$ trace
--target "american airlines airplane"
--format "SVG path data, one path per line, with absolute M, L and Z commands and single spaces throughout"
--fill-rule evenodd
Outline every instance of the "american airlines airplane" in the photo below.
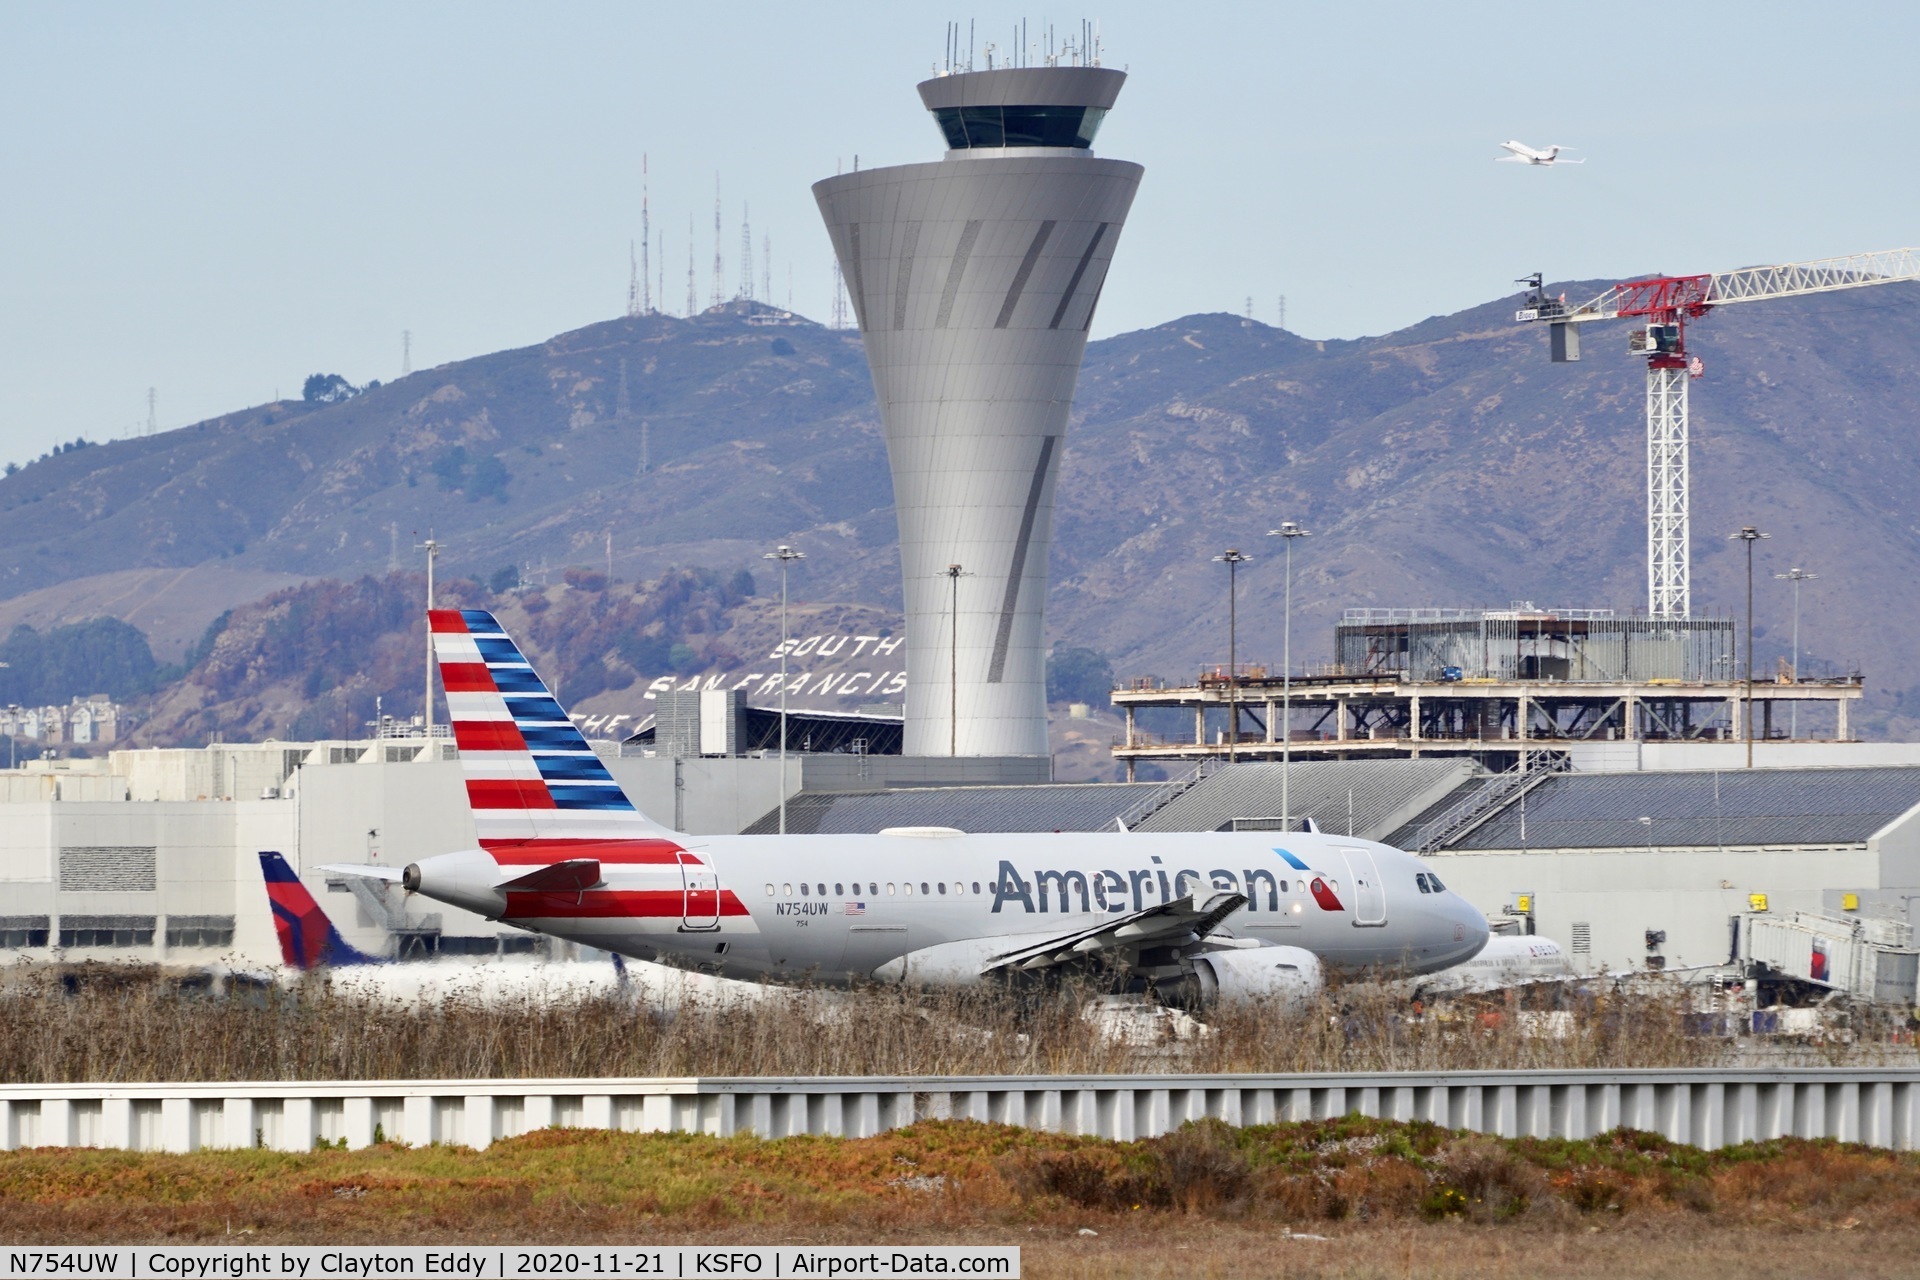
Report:
M 335 864 L 323 870 L 400 881 L 407 890 L 511 925 L 645 960 L 670 959 L 709 974 L 756 981 L 800 979 L 835 985 L 874 980 L 930 986 L 1038 983 L 1076 973 L 1183 1007 L 1264 997 L 1293 998 L 1319 987 L 1322 966 L 1433 972 L 1472 958 L 1487 944 L 1487 919 L 1413 856 L 1379 843 L 1314 833 L 1151 833 L 971 834 L 948 828 L 898 828 L 874 835 L 682 836 L 639 814 L 501 625 L 485 610 L 431 611 L 435 651 L 474 818 L 479 847 L 423 859 L 402 869 Z

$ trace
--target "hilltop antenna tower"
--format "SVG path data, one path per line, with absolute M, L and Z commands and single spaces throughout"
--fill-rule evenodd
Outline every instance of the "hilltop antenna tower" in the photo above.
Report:
M 714 214 L 714 253 L 710 305 L 716 307 L 724 302 L 724 268 L 722 252 L 723 217 L 719 175 L 716 175 L 716 194 Z
M 846 328 L 846 296 L 844 286 L 843 270 L 836 255 L 833 267 L 833 288 L 830 318 L 830 327 L 839 330 Z
M 762 301 L 772 306 L 770 234 L 763 233 L 761 262 L 762 270 Z
M 1278 327 L 1284 331 L 1286 327 L 1286 295 L 1282 294 L 1278 298 Z
M 643 152 L 643 190 L 640 277 L 641 296 L 640 301 L 640 315 L 651 315 L 653 311 L 651 292 L 651 273 L 648 255 L 651 243 L 648 185 L 648 158 Z
M 403 330 L 403 352 L 401 376 L 405 377 L 411 374 L 411 335 L 410 330 Z
M 741 279 L 740 298 L 747 301 L 754 301 L 754 275 L 753 242 L 751 232 L 749 207 L 743 203 L 743 217 L 741 235 L 742 250 L 741 259 Z
M 630 240 L 630 275 L 627 297 L 626 314 L 629 319 L 641 315 L 640 288 L 640 275 L 634 242 Z
M 145 432 L 148 437 L 157 434 L 157 389 L 151 386 L 148 391 L 148 411 Z

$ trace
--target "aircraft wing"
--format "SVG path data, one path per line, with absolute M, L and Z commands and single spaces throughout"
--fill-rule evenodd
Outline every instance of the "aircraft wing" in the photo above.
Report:
M 1245 894 L 1215 890 L 1203 896 L 1196 894 L 1109 920 L 1088 928 L 1063 934 L 995 956 L 981 973 L 1033 971 L 1066 964 L 1100 953 L 1135 953 L 1152 948 L 1189 946 L 1200 941 L 1249 901 Z
M 393 882 L 398 882 L 402 879 L 403 869 L 399 867 L 355 864 L 324 864 L 314 869 L 333 874 L 375 879 Z

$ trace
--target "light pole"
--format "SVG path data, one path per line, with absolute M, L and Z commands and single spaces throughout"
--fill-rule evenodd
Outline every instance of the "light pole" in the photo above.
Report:
M 1251 560 L 1251 555 L 1232 548 L 1212 558 L 1216 562 L 1224 562 L 1229 566 L 1230 584 L 1229 598 L 1228 729 L 1229 763 L 1236 761 L 1238 732 L 1237 715 L 1237 566 Z
M 1281 536 L 1286 551 L 1283 626 L 1282 805 L 1283 830 L 1291 830 L 1290 797 L 1290 752 L 1291 732 L 1290 709 L 1290 678 L 1291 554 L 1293 541 L 1311 534 L 1291 521 L 1283 521 L 1277 529 L 1270 530 L 1268 536 Z
M 1800 614 L 1800 584 L 1805 581 L 1818 579 L 1819 575 L 1794 566 L 1788 573 L 1772 575 L 1778 580 L 1789 580 L 1793 587 L 1792 638 L 1791 678 L 1797 687 L 1798 681 L 1799 634 Z M 1797 714 L 1798 702 L 1797 697 L 1790 706 L 1790 738 L 1797 738 Z
M 1753 719 L 1752 710 L 1753 688 L 1753 581 L 1752 562 L 1753 546 L 1756 541 L 1769 538 L 1769 534 L 1759 532 L 1754 526 L 1746 526 L 1734 534 L 1728 536 L 1730 540 L 1742 540 L 1746 548 L 1746 591 L 1747 601 L 1746 634 L 1745 713 L 1744 734 L 1746 741 L 1746 768 L 1753 768 Z
M 433 736 L 434 637 L 429 617 L 427 629 L 427 655 L 423 717 L 425 745 L 421 758 L 431 760 L 437 757 Z M 429 615 L 435 606 L 435 565 L 441 546 L 430 534 L 428 538 L 418 546 L 426 552 L 426 602 Z
M 951 583 L 950 617 L 950 756 L 957 756 L 957 621 L 958 609 L 957 596 L 959 579 L 963 576 L 969 576 L 960 564 L 950 564 L 943 573 Z
M 803 553 L 783 544 L 762 557 L 778 561 L 781 575 L 781 644 L 780 649 L 781 669 L 780 724 L 779 760 L 780 764 L 779 834 L 786 835 L 788 779 L 787 754 L 788 730 L 788 689 L 787 668 L 789 641 L 788 630 L 788 569 L 792 562 L 805 558 Z

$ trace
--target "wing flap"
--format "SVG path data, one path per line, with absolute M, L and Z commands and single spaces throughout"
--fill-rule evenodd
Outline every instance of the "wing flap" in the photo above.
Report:
M 1195 894 L 998 955 L 981 972 L 985 973 L 1014 970 L 1029 972 L 1071 962 L 1094 953 L 1192 945 L 1200 941 L 1247 903 L 1247 896 L 1237 892 L 1212 892 L 1203 897 Z

